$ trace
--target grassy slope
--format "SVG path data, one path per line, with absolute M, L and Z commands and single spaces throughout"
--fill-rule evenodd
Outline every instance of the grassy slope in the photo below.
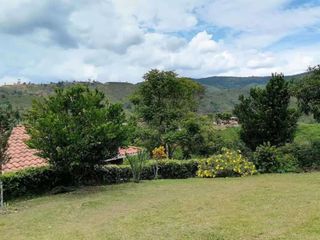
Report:
M 320 196 L 319 184 L 320 180 L 320 173 L 304 174 L 263 175 L 243 178 L 169 180 L 147 181 L 137 184 L 132 183 L 100 187 L 89 187 L 72 193 L 38 198 L 30 200 L 13 203 L 10 208 L 12 212 L 0 216 L 0 238 L 13 240 L 20 239 L 114 239 L 201 239 L 230 240 L 241 239 L 245 240 L 258 239 L 282 239 L 299 240 L 320 239 L 320 204 L 319 200 Z

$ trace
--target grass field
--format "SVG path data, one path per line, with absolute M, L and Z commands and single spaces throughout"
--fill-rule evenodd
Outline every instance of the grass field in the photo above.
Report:
M 43 197 L 12 203 L 6 214 L 0 215 L 0 239 L 16 240 L 29 239 L 127 239 L 208 239 L 212 240 L 241 239 L 245 240 L 258 239 L 282 239 L 299 240 L 320 239 L 320 173 L 301 174 L 263 175 L 243 178 L 209 179 L 198 179 L 145 181 L 139 184 L 132 183 L 99 187 L 89 187 L 70 193 Z

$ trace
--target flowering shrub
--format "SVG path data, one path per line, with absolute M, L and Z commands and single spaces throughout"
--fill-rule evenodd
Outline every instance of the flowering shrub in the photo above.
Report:
M 244 176 L 251 175 L 255 174 L 257 172 L 254 163 L 250 162 L 243 156 L 242 156 L 240 151 L 229 150 L 224 148 L 221 154 L 215 155 L 210 158 L 204 159 L 199 161 L 198 167 L 197 176 L 210 178 L 215 177 L 240 176 Z
M 154 159 L 162 159 L 167 158 L 167 156 L 165 152 L 165 148 L 163 146 L 159 146 L 159 147 L 154 148 L 152 152 L 152 155 Z

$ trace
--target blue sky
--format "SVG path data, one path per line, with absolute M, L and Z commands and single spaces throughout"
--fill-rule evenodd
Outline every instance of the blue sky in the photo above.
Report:
M 103 82 L 111 81 L 140 82 L 144 73 L 152 68 L 176 71 L 180 75 L 197 78 L 218 75 L 240 76 L 269 75 L 273 72 L 282 72 L 287 75 L 303 72 L 310 66 L 320 64 L 320 0 L 270 0 L 266 1 L 246 0 L 99 0 L 92 1 L 87 0 L 0 0 L 0 84 L 14 83 L 19 79 L 26 82 L 44 82 L 66 80 L 81 80 L 93 79 Z

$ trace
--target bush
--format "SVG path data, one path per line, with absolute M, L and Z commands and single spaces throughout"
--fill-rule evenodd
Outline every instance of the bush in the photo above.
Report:
M 38 150 L 41 157 L 48 159 L 50 164 L 58 170 L 68 171 L 80 178 L 89 171 L 93 171 L 95 165 L 100 163 L 104 159 L 108 159 L 114 157 L 117 153 L 119 147 L 125 145 L 128 135 L 127 125 L 125 125 L 125 115 L 120 104 L 112 104 L 107 101 L 103 93 L 97 90 L 91 90 L 88 86 L 80 85 L 75 85 L 67 88 L 56 88 L 55 94 L 41 100 L 35 101 L 27 114 L 28 132 L 31 138 L 28 142 L 29 146 Z
M 68 173 L 59 173 L 48 167 L 42 167 L 38 168 L 31 168 L 16 172 L 10 173 L 6 173 L 0 176 L 0 178 L 3 182 L 4 190 L 4 196 L 5 200 L 6 200 L 22 196 L 25 196 L 39 194 L 50 191 L 52 189 L 57 186 L 64 185 L 70 185 L 73 183 L 73 179 L 71 177 Z
M 131 169 L 129 165 L 107 165 L 105 166 L 99 167 L 96 171 L 98 176 L 99 182 L 103 184 L 112 184 L 126 182 L 130 181 L 132 177 L 132 173 Z
M 222 154 L 215 155 L 210 158 L 199 161 L 198 169 L 197 174 L 200 177 L 219 177 L 238 176 L 242 176 L 251 175 L 257 172 L 256 171 L 254 164 L 241 155 L 240 151 L 236 151 L 227 149 L 222 149 Z
M 284 154 L 288 154 L 293 155 L 297 162 L 297 167 L 305 171 L 318 170 L 320 170 L 320 141 L 315 141 L 308 144 L 289 144 L 280 148 L 280 151 Z
M 96 168 L 94 174 L 89 177 L 84 179 L 80 182 L 68 173 L 57 172 L 56 170 L 48 167 L 33 168 L 11 173 L 6 173 L 0 176 L 0 178 L 3 182 L 4 188 L 4 194 L 5 200 L 9 200 L 15 198 L 23 196 L 29 196 L 36 195 L 48 192 L 58 186 L 68 186 L 82 184 L 114 184 L 118 183 L 129 182 L 132 177 L 132 172 L 129 165 L 107 165 L 105 166 L 100 166 Z M 171 179 L 186 178 L 195 176 L 197 169 L 197 161 L 191 160 L 161 160 L 159 163 L 159 174 L 160 178 Z M 147 180 L 154 179 L 155 174 L 154 170 L 155 162 L 151 161 L 145 165 L 141 173 L 141 179 Z
M 196 176 L 197 166 L 197 162 L 193 160 L 162 160 L 160 161 L 159 162 L 159 174 L 160 178 L 168 179 L 172 179 L 187 178 Z
M 137 155 L 129 155 L 126 157 L 130 165 L 133 177 L 133 181 L 137 183 L 140 181 L 141 173 L 146 162 L 149 157 L 147 153 L 144 151 L 139 151 Z
M 280 151 L 280 149 L 274 146 L 272 146 L 268 143 L 258 146 L 253 156 L 253 161 L 257 168 L 259 172 L 264 173 L 273 173 L 292 172 L 297 170 L 297 161 L 294 155 Z

